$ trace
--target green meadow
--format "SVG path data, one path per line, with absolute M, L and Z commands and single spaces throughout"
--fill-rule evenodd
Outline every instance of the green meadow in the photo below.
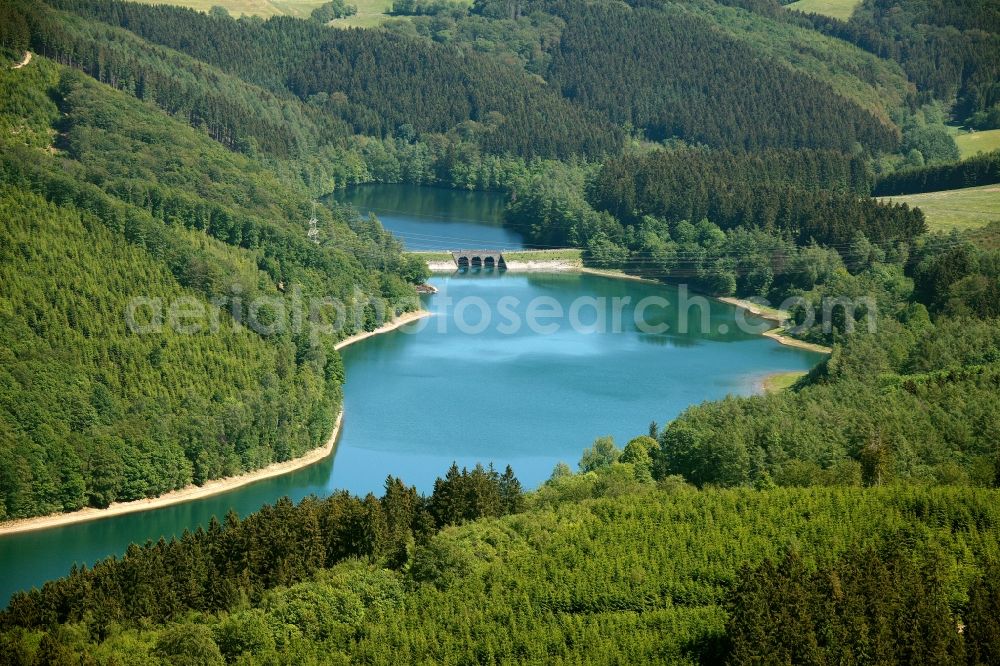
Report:
M 848 20 L 856 7 L 860 4 L 860 0 L 799 0 L 786 6 L 790 7 L 788 8 L 804 12 L 810 12 L 832 17 L 842 20 Z
M 250 15 L 255 15 L 267 18 L 272 16 L 283 15 L 303 18 L 308 17 L 312 10 L 323 4 L 324 0 L 140 0 L 150 4 L 158 5 L 165 4 L 187 7 L 200 11 L 206 12 L 215 6 L 221 6 L 227 9 L 233 16 Z
M 979 228 L 1000 219 L 1000 185 L 995 184 L 978 187 L 892 197 L 893 201 L 904 202 L 923 211 L 927 219 L 928 226 L 931 231 L 949 230 L 953 229 L 966 230 Z
M 963 159 L 974 155 L 978 153 L 1000 150 L 1000 129 L 992 130 L 956 133 L 954 138 Z

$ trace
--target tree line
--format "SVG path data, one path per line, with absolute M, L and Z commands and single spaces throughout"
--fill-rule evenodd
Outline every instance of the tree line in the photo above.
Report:
M 130 546 L 124 555 L 103 560 L 92 567 L 74 567 L 67 577 L 47 583 L 42 588 L 16 594 L 7 608 L 0 613 L 0 628 L 40 629 L 54 624 L 86 622 L 97 635 L 105 635 L 112 625 L 138 626 L 144 622 L 162 623 L 184 617 L 190 611 L 215 612 L 233 608 L 243 599 L 259 602 L 267 590 L 308 580 L 321 570 L 348 559 L 359 559 L 396 569 L 409 562 L 415 548 L 426 544 L 439 529 L 487 517 L 498 517 L 522 511 L 524 501 L 520 484 L 508 465 L 504 473 L 478 465 L 471 470 L 452 466 L 444 478 L 438 478 L 429 498 L 394 477 L 387 477 L 381 498 L 369 494 L 363 498 L 339 491 L 324 499 L 310 497 L 295 505 L 285 498 L 242 519 L 231 511 L 221 522 L 213 517 L 207 529 L 187 530 L 178 538 Z
M 383 497 L 308 499 L 296 507 L 283 501 L 246 520 L 228 519 L 176 542 L 133 547 L 121 560 L 76 573 L 30 599 L 23 597 L 3 615 L 2 655 L 23 664 L 126 660 L 168 664 L 193 659 L 206 664 L 328 661 L 501 662 L 555 659 L 684 663 L 734 663 L 774 655 L 834 660 L 864 659 L 873 653 L 891 659 L 944 657 L 950 663 L 990 663 L 997 650 L 995 607 L 998 517 L 995 491 L 959 488 L 694 489 L 675 479 L 656 484 L 638 479 L 634 462 L 601 461 L 592 454 L 586 471 L 556 477 L 525 498 L 527 510 L 510 516 L 482 518 L 412 540 L 403 567 L 372 558 L 370 537 L 381 534 L 385 545 L 398 544 L 381 525 L 409 526 L 391 516 L 409 516 L 414 496 L 390 478 Z M 243 567 L 237 586 L 263 580 L 274 567 L 295 582 L 249 593 L 222 612 L 178 613 L 167 622 L 105 621 L 101 608 L 116 609 L 117 592 L 103 600 L 86 582 L 119 580 L 140 597 L 125 602 L 139 611 L 202 587 L 170 587 L 154 582 L 183 563 L 195 544 L 213 544 L 212 555 L 202 551 L 190 562 L 229 567 L 225 552 Z M 28 627 L 36 616 L 33 600 L 43 598 L 70 609 L 87 597 L 93 612 L 77 611 L 77 621 Z M 147 583 L 137 584 L 125 574 L 141 572 L 151 566 Z M 184 582 L 205 574 L 191 567 L 177 575 Z M 335 560 L 298 578 L 306 566 L 331 557 Z M 361 552 L 358 558 L 335 559 L 346 552 Z M 216 589 L 225 589 L 233 578 L 223 577 Z
M 1000 182 L 1000 151 L 983 154 L 952 164 L 926 166 L 921 168 L 903 170 L 883 176 L 876 182 L 872 192 L 874 196 L 889 196 L 948 190 L 992 184 Z
M 911 240 L 924 231 L 923 214 L 900 204 L 887 204 L 853 194 L 865 185 L 865 170 L 860 161 L 827 153 L 773 153 L 769 156 L 742 158 L 730 154 L 682 149 L 623 155 L 605 162 L 591 187 L 590 198 L 596 209 L 605 210 L 627 224 L 649 214 L 671 220 L 699 220 L 705 217 L 724 229 L 739 227 L 758 228 L 787 234 L 799 244 L 807 244 L 814 240 L 822 245 L 844 246 L 860 231 L 877 244 Z M 772 165 L 763 169 L 754 168 L 762 163 Z

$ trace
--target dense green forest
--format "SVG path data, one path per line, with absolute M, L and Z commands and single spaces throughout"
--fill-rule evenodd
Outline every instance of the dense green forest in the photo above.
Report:
M 997 82 L 1000 72 L 1000 25 L 995 4 L 989 0 L 964 0 L 957 2 L 938 0 L 865 0 L 847 23 L 823 16 L 811 15 L 802 17 L 816 29 L 843 39 L 877 55 L 898 61 L 924 97 L 945 100 L 957 98 L 954 113 L 959 120 L 979 129 L 1000 127 L 1000 91 Z
M 278 94 L 291 94 L 320 108 L 324 114 L 344 119 L 356 132 L 383 137 L 393 135 L 404 125 L 417 132 L 445 132 L 458 126 L 489 151 L 564 157 L 575 153 L 597 155 L 614 150 L 621 140 L 621 132 L 601 121 L 596 115 L 572 105 L 519 70 L 485 57 L 465 57 L 443 48 L 381 32 L 354 30 L 336 32 L 314 22 L 280 18 L 265 21 L 224 19 L 178 8 L 127 3 L 62 0 L 53 4 L 129 29 L 142 38 L 183 52 Z M 105 50 L 96 44 L 80 49 L 60 37 L 59 24 L 36 43 L 36 49 L 62 62 L 95 62 Z M 122 61 L 123 72 L 136 85 L 141 76 L 140 63 Z
M 149 298 L 191 298 L 194 292 L 181 286 L 168 269 L 145 249 L 125 243 L 91 213 L 72 206 L 55 206 L 38 196 L 4 187 L 0 205 L 4 217 L 2 278 L 4 283 L 3 358 L 2 479 L 3 517 L 18 517 L 153 496 L 195 482 L 232 474 L 300 454 L 322 442 L 331 429 L 339 399 L 339 371 L 335 365 L 328 371 L 323 357 L 296 364 L 293 349 L 235 333 L 230 326 L 220 326 L 220 334 L 184 335 L 168 328 L 165 336 L 127 335 L 122 317 L 134 285 L 141 284 Z
M 800 146 L 853 148 L 856 140 L 875 150 L 889 147 L 899 138 L 885 106 L 900 106 L 907 93 L 904 77 L 873 58 L 774 17 L 755 17 L 708 2 L 616 3 L 540 2 L 505 2 L 479 0 L 469 10 L 447 3 L 395 3 L 395 13 L 416 16 L 386 24 L 391 31 L 502 57 L 543 78 L 575 103 L 599 110 L 616 123 L 626 123 L 649 139 L 676 137 L 737 150 L 769 146 Z M 800 45 L 805 41 L 819 41 L 813 47 L 824 52 L 822 60 Z M 729 63 L 726 68 L 714 67 L 718 59 Z
M 810 75 L 717 30 L 705 19 L 672 4 L 652 9 L 566 2 L 543 7 L 516 9 L 518 15 L 531 13 L 539 26 L 525 29 L 548 34 L 545 69 L 520 67 L 471 48 L 462 55 L 431 40 L 410 39 L 398 31 L 333 31 L 296 19 L 232 20 L 169 7 L 85 0 L 60 0 L 52 4 L 129 30 L 150 41 L 179 50 L 278 94 L 290 92 L 350 124 L 354 131 L 386 137 L 405 126 L 421 134 L 459 129 L 488 151 L 563 157 L 573 154 L 596 156 L 615 150 L 623 138 L 619 127 L 625 122 L 653 140 L 672 137 L 737 149 L 804 146 L 852 150 L 857 143 L 873 151 L 892 150 L 898 142 L 898 128 L 882 114 L 873 113 L 817 75 Z M 93 63 L 109 49 L 88 47 L 43 30 L 47 36 L 36 39 L 36 48 L 59 60 Z M 477 3 L 472 10 L 480 23 L 503 20 L 503 3 Z M 610 54 L 609 44 L 671 44 L 642 53 Z M 720 69 L 698 54 L 710 51 L 748 70 Z M 140 79 L 135 62 L 122 62 L 121 76 Z M 630 91 L 631 109 L 619 104 L 621 86 Z M 472 31 L 466 38 L 477 43 L 480 35 Z M 506 33 L 503 26 L 492 26 L 493 32 Z M 622 36 L 639 33 L 637 42 Z M 659 59 L 670 52 L 670 65 Z M 862 79 L 855 87 L 872 85 Z M 703 87 L 705 95 L 690 94 Z
M 894 131 L 816 79 L 797 73 L 737 42 L 718 34 L 706 23 L 669 4 L 657 9 L 630 9 L 609 5 L 575 3 L 565 17 L 567 25 L 546 77 L 568 97 L 588 107 L 602 110 L 612 121 L 642 128 L 649 139 L 657 140 L 677 136 L 696 143 L 747 150 L 769 147 L 795 147 L 836 148 L 847 152 L 858 142 L 873 151 L 892 151 L 898 138 Z M 726 68 L 717 67 L 718 59 L 727 63 Z
M 802 245 L 814 240 L 823 245 L 840 247 L 859 231 L 877 243 L 908 241 L 923 231 L 921 214 L 898 205 L 887 205 L 857 196 L 868 189 L 865 164 L 842 155 L 801 151 L 764 153 L 750 157 L 718 152 L 684 149 L 672 151 L 656 151 L 643 155 L 627 155 L 605 162 L 591 187 L 590 199 L 596 209 L 607 211 L 625 224 L 633 224 L 649 215 L 673 221 L 708 219 L 722 228 L 747 227 L 784 233 Z
M 306 240 L 305 228 L 311 205 L 305 185 L 238 155 L 142 103 L 38 57 L 28 69 L 0 72 L 4 135 L 0 166 L 5 220 L 2 269 L 4 277 L 3 363 L 0 516 L 15 518 L 155 496 L 169 490 L 289 459 L 323 443 L 330 434 L 340 401 L 343 372 L 333 342 L 361 327 L 375 325 L 375 303 L 389 311 L 414 308 L 411 282 L 423 279 L 423 268 L 402 256 L 398 244 L 380 229 L 340 211 L 319 210 L 324 235 L 318 246 Z M 274 336 L 236 331 L 234 317 L 249 323 L 246 306 L 233 307 L 227 299 L 238 293 L 245 305 L 258 296 L 278 297 L 294 288 L 359 304 L 361 314 L 332 335 L 312 335 L 312 321 Z M 130 295 L 206 308 L 216 330 L 148 336 L 131 334 L 124 317 Z
M 995 617 L 999 519 L 995 490 L 921 487 L 697 490 L 675 477 L 654 483 L 641 475 L 643 437 L 609 457 L 587 452 L 578 475 L 559 471 L 536 492 L 524 496 L 494 471 L 450 472 L 427 499 L 390 477 L 383 497 L 308 499 L 296 506 L 284 501 L 239 521 L 235 515 L 175 541 L 150 543 L 17 598 L 1 616 L 3 654 L 14 663 L 138 663 L 471 662 L 548 661 L 740 663 L 781 655 L 864 662 L 876 653 L 888 662 L 990 663 L 998 648 Z M 433 519 L 434 506 L 467 507 Z M 504 498 L 521 498 L 521 506 L 505 504 Z

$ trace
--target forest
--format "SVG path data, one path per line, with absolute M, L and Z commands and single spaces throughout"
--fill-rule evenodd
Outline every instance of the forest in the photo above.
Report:
M 178 8 L 127 3 L 60 0 L 52 4 L 116 25 L 127 25 L 130 31 L 151 42 L 175 49 L 279 95 L 292 95 L 319 108 L 324 115 L 342 119 L 357 133 L 382 137 L 391 136 L 405 125 L 420 133 L 445 133 L 453 128 L 476 138 L 476 143 L 491 152 L 557 157 L 575 154 L 599 155 L 613 150 L 621 143 L 621 133 L 586 110 L 571 105 L 518 70 L 484 57 L 462 57 L 446 49 L 382 32 L 349 31 L 334 32 L 314 22 L 277 18 L 265 22 L 220 18 Z M 60 36 L 59 21 L 36 42 L 38 50 L 62 62 L 96 62 L 105 52 L 98 43 L 68 43 Z M 121 85 L 136 86 L 142 75 L 142 64 L 124 56 L 119 66 L 125 79 Z
M 397 479 L 387 479 L 382 498 L 339 495 L 294 504 L 284 501 L 243 519 L 233 516 L 171 542 L 149 543 L 17 598 L 0 616 L 2 655 L 13 663 L 201 663 L 404 662 L 613 661 L 691 663 L 744 663 L 762 655 L 864 662 L 873 652 L 890 663 L 913 661 L 986 664 L 997 654 L 997 490 L 951 487 L 696 489 L 675 476 L 655 483 L 641 473 L 647 437 L 638 437 L 622 451 L 596 443 L 581 459 L 579 474 L 560 469 L 536 492 L 521 495 L 510 472 L 451 470 L 425 498 Z M 456 511 L 434 514 L 434 507 L 453 506 Z
M 1000 27 L 994 3 L 989 0 L 963 0 L 957 3 L 938 0 L 910 0 L 903 2 L 888 0 L 865 0 L 848 22 L 817 15 L 802 15 L 802 19 L 818 30 L 845 40 L 881 57 L 898 61 L 924 98 L 956 99 L 955 116 L 976 129 L 988 129 L 1000 126 L 1000 92 L 996 84 L 1000 71 Z
M 645 136 L 655 141 L 676 136 L 693 143 L 749 151 L 770 147 L 830 148 L 848 151 L 858 142 L 873 151 L 891 151 L 898 140 L 895 131 L 819 82 L 752 52 L 735 40 L 728 40 L 670 4 L 656 10 L 641 8 L 626 10 L 613 5 L 575 3 L 564 16 L 567 25 L 546 77 L 568 97 L 588 107 L 602 110 L 614 123 L 628 123 L 645 131 Z M 714 66 L 717 59 L 726 63 L 725 69 Z M 622 89 L 630 91 L 623 105 Z M 646 51 L 635 52 L 640 45 L 646 45 Z
M 874 58 L 842 48 L 834 39 L 824 40 L 816 33 L 774 16 L 752 18 L 711 2 L 613 3 L 552 2 L 548 3 L 477 0 L 468 11 L 439 2 L 412 7 L 398 2 L 396 14 L 417 14 L 385 24 L 392 31 L 503 58 L 548 81 L 567 98 L 586 107 L 598 109 L 615 123 L 625 123 L 637 134 L 652 140 L 674 137 L 733 150 L 753 150 L 764 147 L 835 147 L 850 151 L 857 141 L 876 151 L 898 142 L 898 132 L 883 105 L 901 102 L 907 91 L 904 78 Z M 826 64 L 795 44 L 818 39 Z M 702 55 L 709 52 L 728 65 L 723 69 Z M 783 121 L 779 126 L 775 120 L 778 107 Z M 828 67 L 831 58 L 842 68 Z
M 801 146 L 849 150 L 859 143 L 872 151 L 892 150 L 898 142 L 898 129 L 825 84 L 712 29 L 702 19 L 668 8 L 624 10 L 598 4 L 556 3 L 546 9 L 551 18 L 537 17 L 542 32 L 552 21 L 565 26 L 558 39 L 549 38 L 548 69 L 531 71 L 472 50 L 460 56 L 432 40 L 413 40 L 395 31 L 330 31 L 313 23 L 287 19 L 232 20 L 175 8 L 93 0 L 59 0 L 49 4 L 129 30 L 151 42 L 179 50 L 278 94 L 290 93 L 349 123 L 355 132 L 391 137 L 404 124 L 420 134 L 446 132 L 454 128 L 471 136 L 487 151 L 558 157 L 574 154 L 595 157 L 617 150 L 623 138 L 620 128 L 625 123 L 655 140 L 676 136 L 689 141 L 741 150 Z M 35 48 L 60 61 L 89 62 L 105 56 L 107 49 L 74 44 L 45 29 Z M 606 46 L 629 43 L 620 36 L 638 31 L 640 44 L 670 44 L 670 48 L 610 56 Z M 629 88 L 634 108 L 618 108 L 612 80 Z M 707 50 L 719 53 L 734 68 L 720 71 L 699 55 Z M 124 80 L 141 77 L 131 57 L 117 66 Z M 504 11 L 486 2 L 472 8 L 478 17 L 493 18 Z M 710 98 L 689 94 L 696 84 L 711 91 Z M 671 110 L 670 118 L 650 113 L 654 109 Z M 670 66 L 657 60 L 667 52 L 672 54 Z M 782 125 L 772 121 L 781 105 Z M 791 110 L 783 102 L 788 99 L 799 100 Z
M 374 303 L 388 303 L 389 311 L 415 308 L 411 282 L 423 280 L 425 267 L 403 257 L 398 243 L 378 228 L 339 211 L 320 211 L 324 236 L 319 246 L 307 241 L 303 229 L 311 207 L 306 187 L 222 146 L 125 95 L 114 94 L 76 72 L 40 59 L 24 73 L 4 71 L 3 126 L 16 128 L 24 143 L 6 142 L 0 160 L 5 218 L 2 270 L 4 276 L 3 363 L 0 516 L 16 518 L 156 496 L 167 491 L 296 457 L 326 441 L 339 408 L 343 373 L 333 336 L 313 336 L 309 325 L 274 336 L 238 335 L 233 326 L 234 309 L 210 304 L 238 292 L 247 304 L 256 296 L 278 296 L 287 287 L 364 305 L 361 320 L 346 322 L 338 337 L 376 324 Z M 122 315 L 137 286 L 149 298 L 190 299 L 214 311 L 220 334 L 145 336 L 130 334 Z M 58 146 L 50 154 L 37 149 L 50 144 L 58 125 Z M 367 305 L 357 294 L 376 299 Z

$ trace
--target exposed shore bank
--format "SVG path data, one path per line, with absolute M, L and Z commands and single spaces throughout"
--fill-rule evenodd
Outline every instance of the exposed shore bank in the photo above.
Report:
M 151 510 L 220 494 L 260 481 L 288 473 L 316 463 L 326 458 L 334 451 L 344 415 L 342 409 L 337 417 L 332 433 L 324 445 L 292 460 L 275 463 L 263 468 L 235 476 L 211 480 L 200 486 L 193 484 L 156 497 L 126 502 L 116 502 L 103 509 L 89 507 L 72 512 L 12 520 L 0 524 L 0 537 L 13 534 L 64 526 L 77 523 Z M 370 337 L 391 331 L 409 323 L 433 314 L 427 311 L 421 310 L 402 314 L 390 322 L 372 331 L 360 333 L 346 338 L 335 345 L 338 350 Z
M 800 379 L 809 373 L 805 371 L 785 371 L 766 374 L 755 382 L 755 386 L 759 393 L 775 393 L 787 390 Z
M 621 270 L 609 269 L 602 269 L 587 267 L 583 267 L 578 271 L 582 273 L 616 279 L 627 280 L 652 284 L 664 284 L 661 282 L 645 277 L 628 274 Z
M 418 310 L 411 312 L 403 313 L 389 322 L 379 327 L 372 331 L 359 333 L 349 337 L 335 344 L 335 349 L 339 350 L 362 340 L 397 329 L 407 324 L 425 317 L 432 316 L 431 312 L 424 310 Z
M 32 54 L 30 51 L 26 51 L 24 56 L 21 61 L 11 67 L 11 69 L 16 70 L 22 68 L 30 63 L 32 59 Z
M 782 326 L 788 318 L 788 313 L 772 308 L 762 306 L 751 301 L 732 297 L 717 297 L 718 300 L 745 310 L 758 317 L 775 323 L 776 327 L 764 332 L 764 336 L 771 338 L 784 345 L 823 354 L 832 354 L 832 348 L 822 345 L 801 340 L 784 334 Z
M 805 341 L 783 334 L 781 328 L 776 328 L 764 332 L 763 335 L 772 339 L 784 345 L 818 353 L 828 355 L 832 353 L 832 348 L 822 345 Z

